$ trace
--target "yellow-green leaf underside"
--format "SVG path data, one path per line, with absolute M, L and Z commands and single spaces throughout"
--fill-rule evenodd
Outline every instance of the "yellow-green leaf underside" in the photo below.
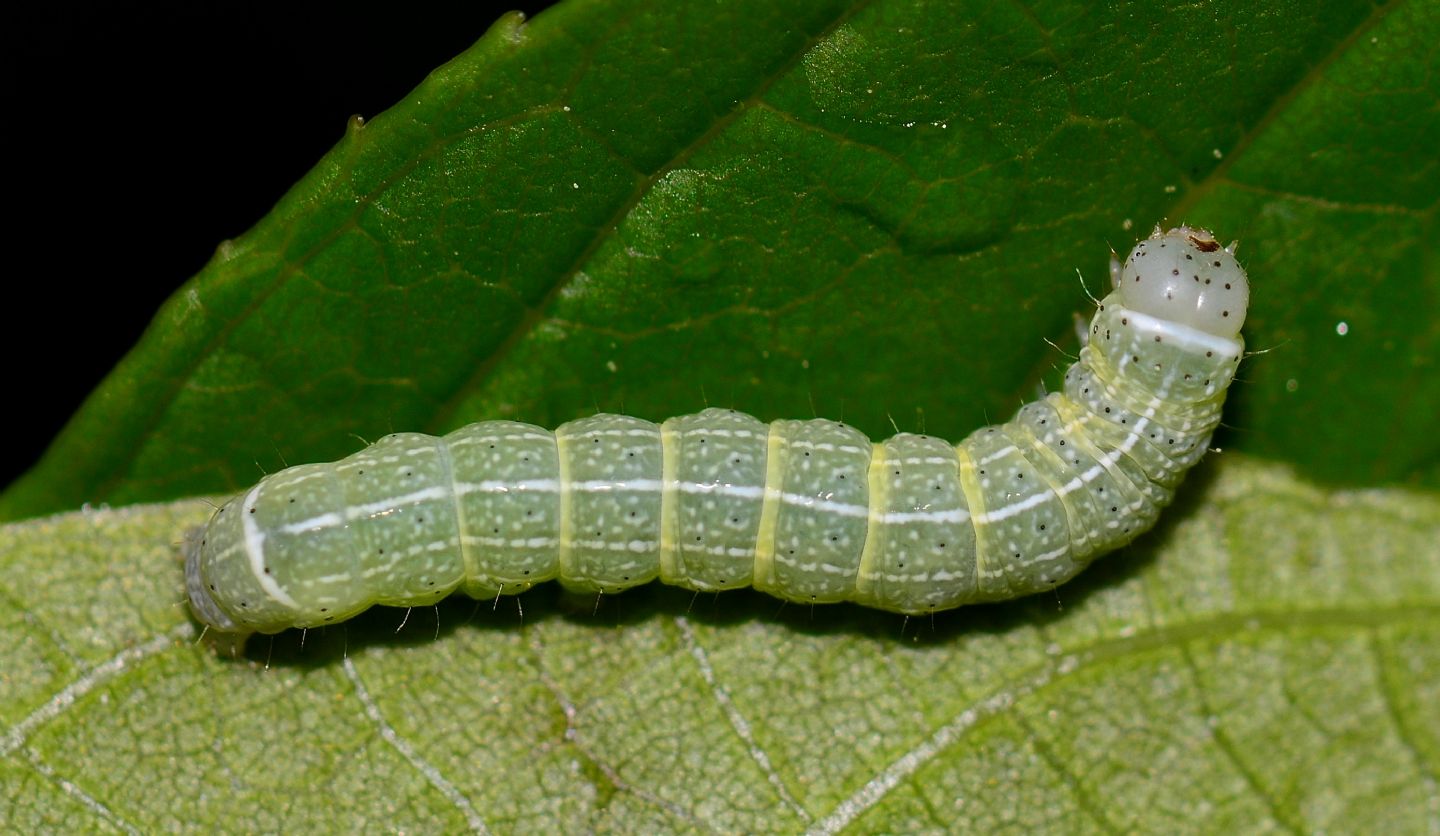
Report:
M 1423 832 L 1437 825 L 1440 671 L 1440 502 L 1430 495 L 1380 490 L 1326 492 L 1297 480 L 1284 468 L 1226 455 L 1204 466 L 1160 529 L 1048 596 L 945 613 L 930 623 L 850 607 L 790 608 L 752 592 L 698 597 L 657 586 L 576 608 L 547 586 L 526 597 L 523 619 L 511 602 L 448 601 L 436 611 L 378 610 L 346 627 L 253 641 L 242 658 L 216 655 L 186 618 L 174 544 L 178 531 L 206 519 L 210 506 L 195 502 L 71 514 L 0 528 L 0 643 L 8 649 L 0 689 L 0 817 L 18 829 L 524 831 L 905 832 L 936 830 Z

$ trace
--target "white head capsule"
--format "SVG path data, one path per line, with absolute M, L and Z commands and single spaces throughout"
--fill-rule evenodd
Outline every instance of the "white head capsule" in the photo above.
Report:
M 1233 338 L 1238 335 L 1244 322 L 1249 299 L 1249 287 L 1246 273 L 1234 257 L 1233 248 L 1223 248 L 1208 230 L 1181 226 L 1162 233 L 1158 227 L 1153 235 L 1137 244 L 1125 260 L 1117 289 L 1126 308 L 1221 337 Z

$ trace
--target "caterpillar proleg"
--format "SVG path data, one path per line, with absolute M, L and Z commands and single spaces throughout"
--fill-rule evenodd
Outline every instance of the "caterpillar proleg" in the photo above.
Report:
M 761 422 L 737 411 L 713 409 L 657 423 L 605 413 L 564 424 L 554 431 L 510 421 L 479 421 L 442 437 L 396 433 L 338 462 L 295 466 L 270 475 L 219 508 L 186 543 L 186 586 L 194 615 L 212 630 L 268 633 L 340 622 L 374 605 L 427 606 L 458 590 L 478 599 L 520 593 L 545 580 L 606 595 L 655 580 L 696 590 L 723 590 L 749 586 L 786 600 L 811 603 L 850 602 L 899 613 L 918 614 L 1048 590 L 1151 527 L 1183 477 L 1205 452 L 1240 358 L 1249 290 L 1245 271 L 1208 231 L 1181 226 L 1141 241 L 1112 271 L 1113 290 L 1099 304 L 1078 359 L 1066 372 L 1063 391 L 1026 405 L 1007 423 L 980 429 L 958 444 L 905 432 L 877 445 L 844 423 L 822 420 Z

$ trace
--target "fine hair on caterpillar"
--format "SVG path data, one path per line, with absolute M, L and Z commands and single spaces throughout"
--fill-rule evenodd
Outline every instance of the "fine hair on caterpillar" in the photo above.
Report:
M 440 437 L 398 432 L 338 462 L 300 465 L 274 473 L 222 505 L 185 545 L 187 593 L 195 616 L 211 630 L 241 634 L 338 623 L 374 605 L 429 606 L 458 590 L 480 600 L 518 593 L 550 579 L 582 592 L 612 594 L 654 580 L 703 592 L 752 587 L 784 600 L 805 603 L 847 602 L 908 615 L 926 614 L 971 603 L 1006 600 L 1052 588 L 1151 527 L 1188 470 L 1206 451 L 1245 345 L 1239 333 L 1248 308 L 1248 279 L 1232 253 L 1205 230 L 1182 226 L 1150 235 L 1111 267 L 1112 290 L 1097 306 L 1078 359 L 1065 372 L 1063 389 L 1024 406 L 1005 424 L 981 428 L 959 443 L 905 432 L 876 444 L 852 427 L 824 419 L 763 422 L 734 410 L 712 409 L 655 423 L 621 415 L 598 414 L 549 429 L 508 421 L 481 421 Z

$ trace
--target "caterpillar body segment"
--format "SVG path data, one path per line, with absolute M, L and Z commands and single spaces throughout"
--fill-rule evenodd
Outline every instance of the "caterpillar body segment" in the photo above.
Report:
M 338 462 L 296 466 L 271 475 L 224 504 L 186 544 L 187 589 L 196 618 L 214 630 L 247 634 L 336 623 L 374 605 L 429 605 L 458 590 L 478 599 L 517 593 L 550 579 L 575 589 L 610 594 L 653 580 L 707 592 L 749 586 L 790 601 L 819 603 L 847 601 L 899 613 L 922 614 L 970 603 L 1008 599 L 1051 588 L 1152 526 L 1187 471 L 1205 452 L 1244 346 L 1239 334 L 1248 301 L 1248 280 L 1232 254 L 1204 230 L 1180 227 L 1143 240 L 1113 272 L 1116 288 L 1098 305 L 1078 361 L 1065 374 L 1063 390 L 1027 405 L 1008 423 L 980 429 L 958 444 L 907 433 L 876 444 L 852 427 L 826 420 L 762 422 L 736 411 L 714 409 L 655 423 L 620 415 L 594 415 L 550 430 L 508 421 L 480 421 L 442 437 L 394 434 Z

